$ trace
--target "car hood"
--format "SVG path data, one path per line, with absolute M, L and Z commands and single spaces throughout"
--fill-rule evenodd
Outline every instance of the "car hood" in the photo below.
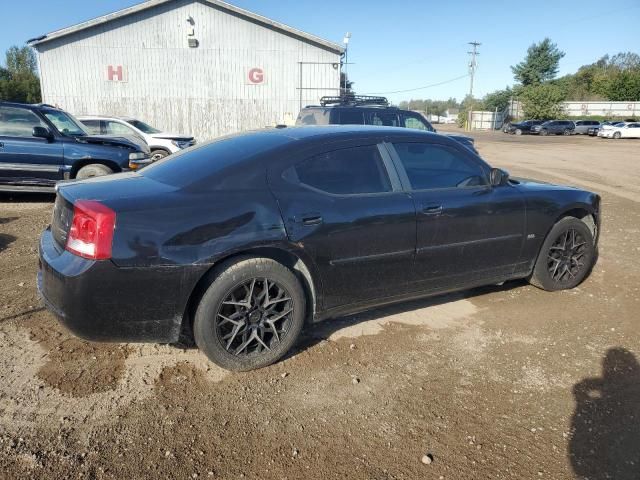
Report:
M 178 134 L 166 133 L 162 132 L 164 133 L 153 134 L 149 136 L 156 139 L 176 140 L 185 141 L 189 141 L 193 139 L 193 137 L 191 136 Z
M 141 151 L 146 153 L 150 152 L 149 147 L 146 142 L 134 136 L 101 135 L 87 135 L 89 136 L 74 137 L 77 142 L 84 143 L 108 145 L 126 147 L 137 151 Z

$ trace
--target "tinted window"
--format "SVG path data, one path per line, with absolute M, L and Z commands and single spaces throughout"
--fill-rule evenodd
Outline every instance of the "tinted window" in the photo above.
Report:
M 396 143 L 394 146 L 407 174 L 413 190 L 464 187 L 486 185 L 487 181 L 481 167 L 471 160 L 464 157 L 460 152 L 448 147 L 434 144 L 414 143 Z
M 202 182 L 208 183 L 215 175 L 219 183 L 224 182 L 224 170 L 242 163 L 252 157 L 262 154 L 279 146 L 289 143 L 291 139 L 283 135 L 276 135 L 268 133 L 255 133 L 228 136 L 171 155 L 144 168 L 139 174 L 165 184 L 182 187 Z
M 378 112 L 372 112 L 370 115 L 371 122 L 370 120 L 371 125 L 384 126 L 399 126 L 398 119 L 398 115 L 394 113 Z
M 360 194 L 386 192 L 391 191 L 391 185 L 377 147 L 373 145 L 343 149 L 322 154 L 303 161 L 285 172 L 285 178 L 293 180 L 323 191 L 334 194 Z
M 11 107 L 0 107 L 0 136 L 32 137 L 32 133 L 33 127 L 40 126 L 46 126 L 39 118 L 38 116 L 29 110 Z
M 359 125 L 364 124 L 364 116 L 362 111 L 352 110 L 345 110 L 340 112 L 340 119 L 339 124 L 357 124 Z

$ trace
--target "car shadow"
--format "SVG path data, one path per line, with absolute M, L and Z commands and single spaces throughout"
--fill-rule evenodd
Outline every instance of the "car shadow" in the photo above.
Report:
M 490 285 L 457 292 L 422 298 L 417 300 L 399 302 L 352 315 L 328 319 L 324 321 L 309 325 L 305 328 L 299 342 L 285 358 L 288 358 L 330 338 L 334 333 L 342 329 L 362 323 L 429 307 L 437 306 L 464 299 L 468 299 L 494 292 L 508 291 L 529 284 L 524 280 L 513 280 L 500 285 Z
M 39 193 L 17 192 L 0 192 L 0 202 L 15 203 L 52 203 L 55 201 L 56 195 L 55 193 Z
M 0 233 L 0 252 L 4 251 L 6 248 L 18 238 L 12 235 Z M 1 222 L 2 218 L 1 220 L 0 218 L 0 224 Z
M 576 477 L 580 479 L 599 480 L 609 479 L 624 480 L 640 480 L 640 365 L 632 352 L 620 347 L 609 349 L 602 361 L 602 377 L 587 378 L 576 384 L 573 389 L 576 405 L 572 420 L 571 438 L 568 448 L 568 455 Z

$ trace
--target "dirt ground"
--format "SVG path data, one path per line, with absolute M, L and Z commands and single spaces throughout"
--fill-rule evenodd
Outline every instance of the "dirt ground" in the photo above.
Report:
M 516 175 L 586 187 L 602 194 L 604 215 L 599 262 L 588 280 L 572 291 L 545 293 L 521 281 L 399 305 L 321 324 L 308 330 L 300 346 L 285 361 L 255 372 L 232 375 L 216 367 L 195 350 L 163 345 L 90 344 L 72 337 L 38 303 L 35 287 L 37 237 L 51 217 L 52 197 L 28 195 L 0 196 L 0 478 L 76 478 L 357 479 L 430 479 L 539 478 L 640 479 L 640 241 L 640 141 L 613 141 L 584 137 L 514 137 L 497 132 L 475 134 L 482 157 Z M 426 454 L 432 462 L 421 463 Z

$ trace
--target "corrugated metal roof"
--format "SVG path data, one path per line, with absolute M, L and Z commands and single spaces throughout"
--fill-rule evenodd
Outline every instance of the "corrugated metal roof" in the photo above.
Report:
M 334 43 L 268 18 L 240 8 L 220 0 L 197 0 L 203 3 L 211 5 L 230 12 L 286 34 L 299 38 L 326 48 L 336 52 L 341 53 L 345 50 L 341 45 Z M 130 15 L 170 2 L 175 0 L 148 0 L 148 1 L 65 28 L 55 31 L 28 41 L 29 45 L 34 46 L 106 23 Z

